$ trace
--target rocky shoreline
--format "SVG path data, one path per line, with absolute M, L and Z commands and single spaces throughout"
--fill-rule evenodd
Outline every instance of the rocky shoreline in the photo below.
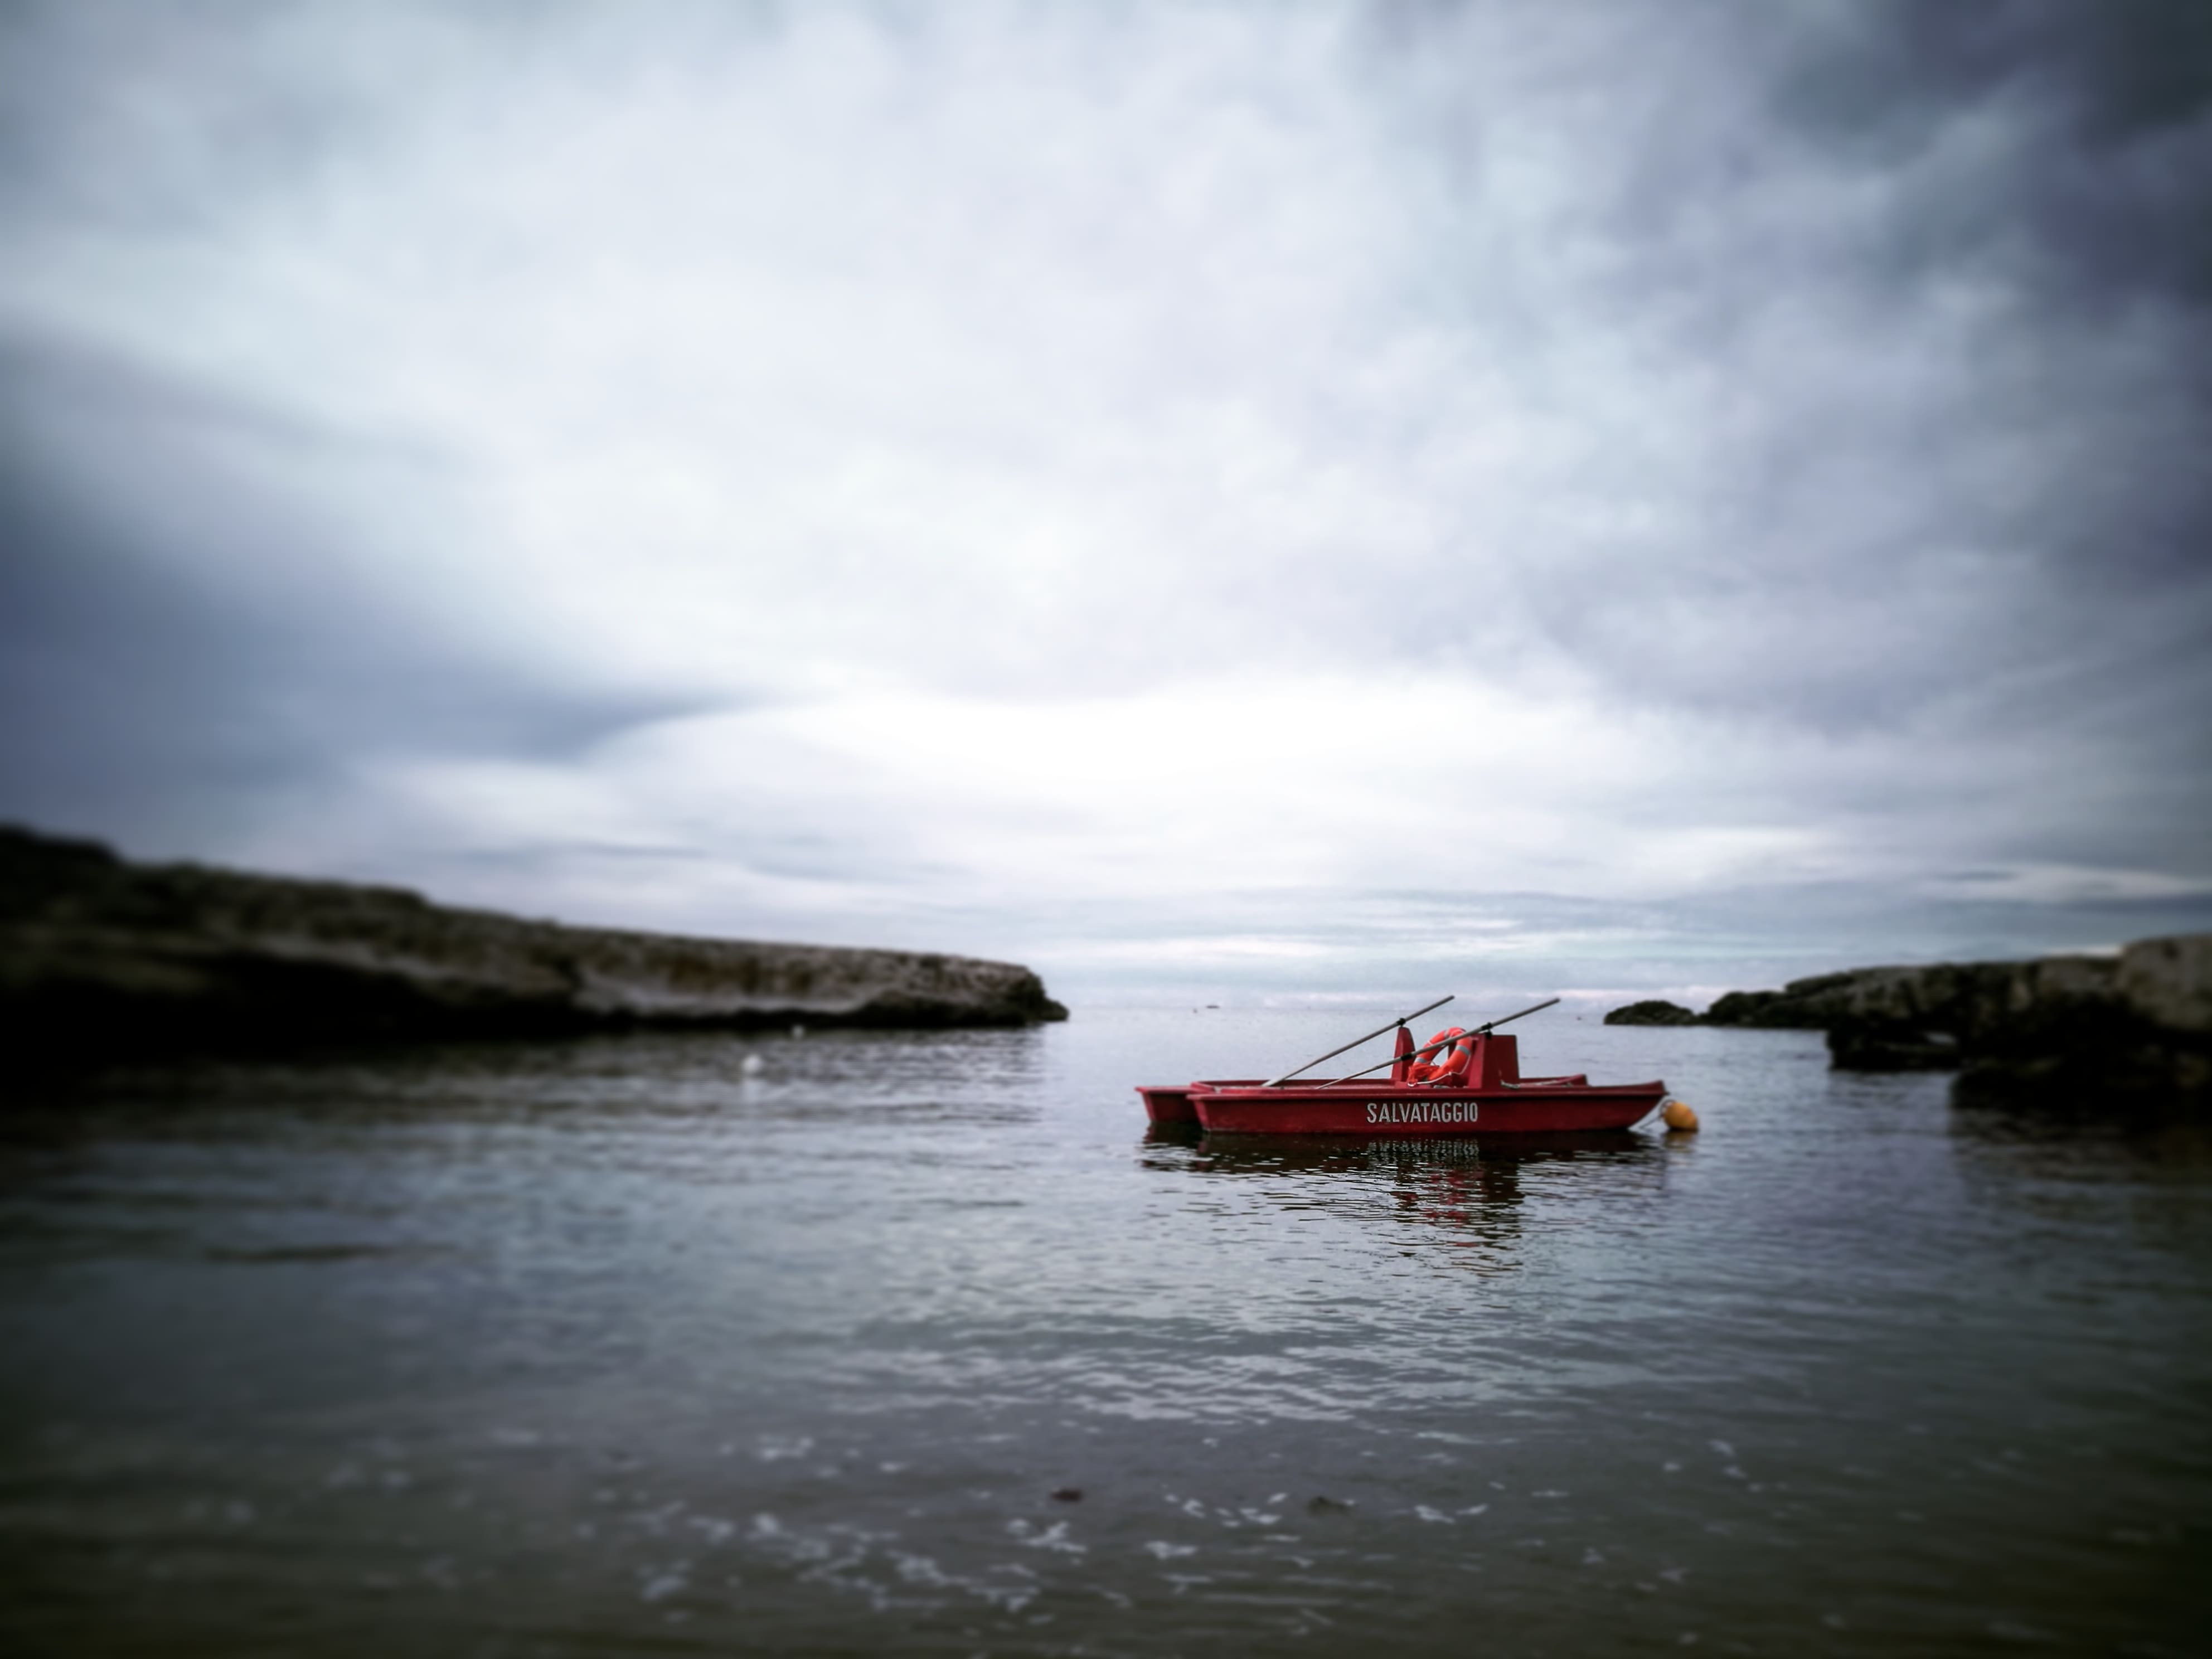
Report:
M 1609 1012 L 1606 1024 L 1819 1030 L 1826 1032 L 1832 1065 L 1851 1070 L 1957 1069 L 1960 1100 L 2212 1099 L 2212 933 L 2137 940 L 2112 956 L 2059 956 L 2029 961 L 1860 969 L 1792 981 L 1779 989 L 1729 993 L 1701 1015 L 1671 1003 L 1645 1000 Z
M 766 1029 L 793 1024 L 913 1028 L 1015 1026 L 1067 1017 L 1033 971 L 1015 964 L 939 954 L 704 939 L 574 927 L 437 905 L 404 890 L 258 876 L 187 865 L 133 865 L 101 845 L 0 826 L 0 999 L 17 1049 L 41 1058 L 94 1060 L 151 1050 L 232 1051 L 316 1044 L 565 1035 L 633 1028 Z

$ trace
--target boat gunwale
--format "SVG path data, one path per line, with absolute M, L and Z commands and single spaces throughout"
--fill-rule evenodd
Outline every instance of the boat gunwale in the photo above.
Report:
M 1614 1085 L 1502 1084 L 1489 1089 L 1441 1089 L 1427 1085 L 1370 1084 L 1342 1081 L 1310 1085 L 1218 1088 L 1200 1082 L 1188 1085 L 1190 1093 L 1222 1097 L 1241 1102 L 1326 1096 L 1336 1098 L 1387 1096 L 1415 1099 L 1449 1100 L 1538 1097 L 1582 1098 L 1621 1095 L 1667 1094 L 1663 1079 Z

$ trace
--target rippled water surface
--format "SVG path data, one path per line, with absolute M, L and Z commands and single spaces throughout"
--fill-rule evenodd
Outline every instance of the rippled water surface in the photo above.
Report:
M 1698 1645 L 1725 1652 L 2207 1652 L 2212 1605 L 2212 1146 L 2186 1128 L 2115 1130 L 1954 1113 L 1943 1078 L 1833 1076 L 1813 1034 L 1605 1029 L 1553 1012 L 1523 1028 L 1528 1067 L 1667 1081 L 1704 1115 L 1703 1135 L 1370 1144 L 1149 1138 L 1132 1083 L 1259 1072 L 1328 1045 L 1362 1015 L 1082 1012 L 1068 1026 L 1022 1033 L 618 1040 L 296 1065 L 185 1068 L 31 1088 L 8 1118 L 0 1204 L 0 1638 L 10 1653 L 545 1653 L 877 1650 L 1116 1655 L 1277 1650 L 1601 1654 Z

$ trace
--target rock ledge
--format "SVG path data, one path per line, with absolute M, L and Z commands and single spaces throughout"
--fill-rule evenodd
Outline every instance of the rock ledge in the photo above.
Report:
M 1667 1000 L 1653 999 L 1638 1001 L 1608 1012 L 1604 1017 L 1603 1023 L 1608 1025 L 1683 1026 L 1702 1024 L 1700 1018 L 1689 1009 Z
M 1834 1066 L 1858 1070 L 1959 1069 L 1959 1099 L 2044 1100 L 2181 1097 L 2200 1103 L 2212 1097 L 2212 933 L 2137 940 L 2112 956 L 2059 956 L 2029 961 L 1868 968 L 1797 980 L 1779 989 L 1729 993 L 1692 1023 L 1708 1025 L 1824 1030 Z M 1671 1019 L 1625 1018 L 1642 1009 L 1672 1006 L 1644 1003 L 1607 1015 L 1608 1024 L 1677 1024 Z
M 96 1057 L 148 1048 L 235 1049 L 320 1042 L 565 1034 L 629 1027 L 768 1028 L 793 1023 L 883 1027 L 1013 1026 L 1067 1017 L 1030 969 L 951 955 L 702 939 L 574 927 L 440 906 L 404 890 L 255 876 L 187 865 L 134 866 L 100 845 L 0 826 L 0 999 L 19 1045 L 44 1054 Z

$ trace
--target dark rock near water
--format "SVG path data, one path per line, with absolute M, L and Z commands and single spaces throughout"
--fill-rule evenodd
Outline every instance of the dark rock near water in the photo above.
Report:
M 1956 1097 L 1963 1101 L 2185 1100 L 2198 1103 L 2212 1097 L 2212 933 L 2142 940 L 2110 957 L 2055 957 L 2030 961 L 1863 969 L 1794 981 L 1781 990 L 1730 994 L 1707 1011 L 1705 1024 L 1823 1030 L 1836 1067 L 1859 1070 L 1959 1069 Z
M 1779 989 L 1728 993 L 1699 1018 L 1666 1002 L 1641 1002 L 1607 1014 L 1607 1024 L 1710 1025 L 1823 1030 L 1835 1067 L 1866 1071 L 1958 1069 L 1955 1097 L 1963 1102 L 2212 1101 L 2212 933 L 2141 940 L 2109 957 L 2054 957 L 2032 961 L 1868 968 L 1800 979 Z
M 892 1027 L 1012 1026 L 1067 1016 L 1032 971 L 1017 965 L 947 955 L 703 939 L 574 927 L 436 905 L 403 890 L 254 876 L 186 865 L 134 866 L 100 845 L 0 827 L 0 997 L 17 1052 L 91 1059 L 146 1049 L 230 1050 L 320 1042 L 566 1034 L 629 1027 L 770 1028 L 793 1024 Z
M 1840 972 L 1793 981 L 1781 990 L 1731 991 L 1716 1000 L 1703 1016 L 1661 999 L 1641 1001 L 1610 1011 L 1604 1018 L 1604 1024 L 1631 1025 L 1707 1025 L 1777 1029 L 1826 1029 L 1839 1011 L 1833 994 L 1854 979 L 1852 973 Z
M 1706 1024 L 1771 1029 L 1826 1029 L 1832 1016 L 1833 996 L 1854 977 L 1849 971 L 1793 981 L 1781 989 L 1729 993 L 1716 1000 L 1702 1020 Z
M 1603 1024 L 1609 1025 L 1667 1026 L 1694 1025 L 1700 1023 L 1698 1016 L 1686 1007 L 1662 1000 L 1646 1000 L 1612 1010 L 1604 1016 Z
M 1871 1071 L 1954 1070 L 1960 1066 L 1962 1054 L 1956 1038 L 1947 1033 L 1916 1030 L 1899 1032 L 1841 1025 L 1830 1029 L 1827 1037 L 1832 1066 L 1838 1069 Z

